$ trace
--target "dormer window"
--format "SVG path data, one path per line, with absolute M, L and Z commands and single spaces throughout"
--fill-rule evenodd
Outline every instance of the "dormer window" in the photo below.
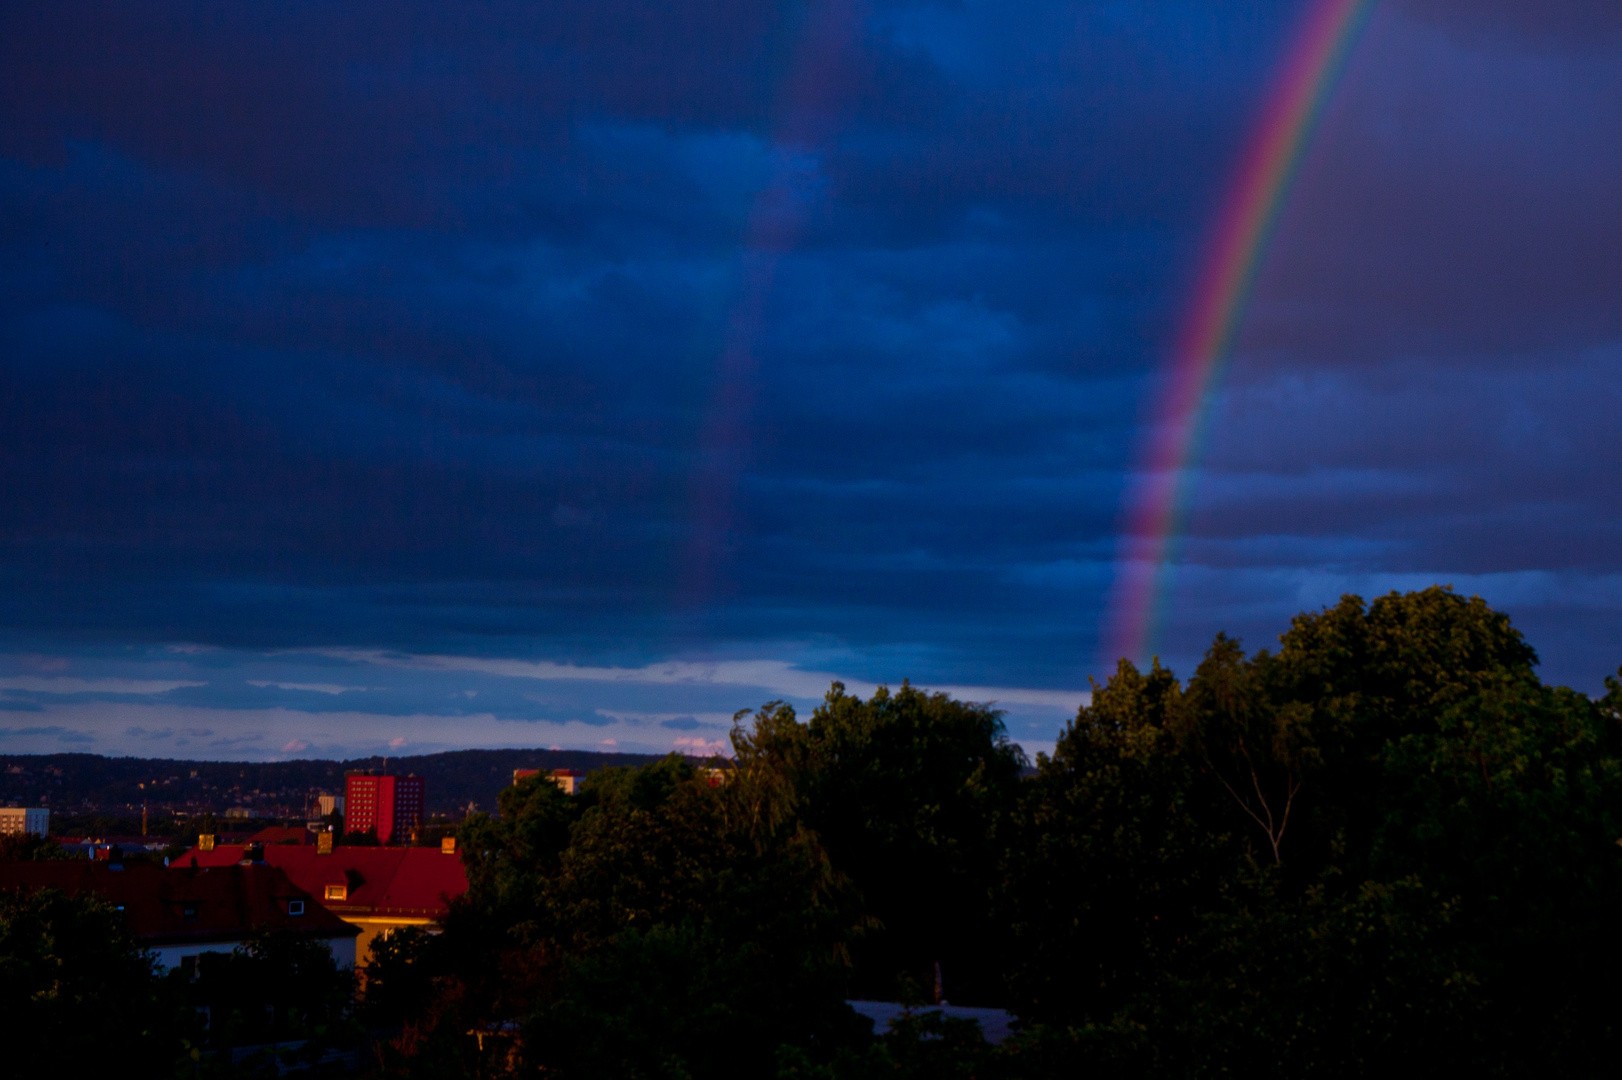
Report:
M 300 916 L 304 914 L 305 910 L 305 902 L 302 900 L 289 900 L 287 910 L 289 916 Z
M 324 899 L 331 901 L 343 901 L 347 899 L 348 893 L 348 886 L 345 884 L 329 884 L 325 886 Z

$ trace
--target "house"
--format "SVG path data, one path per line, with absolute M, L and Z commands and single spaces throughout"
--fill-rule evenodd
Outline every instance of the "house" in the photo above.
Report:
M 318 899 L 326 909 L 360 930 L 356 954 L 363 964 L 374 939 L 402 926 L 436 926 L 449 911 L 449 902 L 467 891 L 466 871 L 452 844 L 434 848 L 408 847 L 337 846 L 328 851 L 310 845 L 271 845 L 256 849 L 249 845 L 216 845 L 211 852 L 194 848 L 172 862 L 170 870 L 225 866 L 256 858 L 286 873 L 292 883 Z
M 136 942 L 155 953 L 163 969 L 193 966 L 198 955 L 208 952 L 229 952 L 262 931 L 290 932 L 324 941 L 341 967 L 354 967 L 359 930 L 325 909 L 308 891 L 293 884 L 283 870 L 264 864 L 210 866 L 175 870 L 148 863 L 99 862 L 87 860 L 0 862 L 0 890 L 56 888 L 70 895 L 98 894 L 123 912 Z
M 586 775 L 583 771 L 572 769 L 558 769 L 548 771 L 546 775 L 563 790 L 565 794 L 572 795 L 577 792 L 579 785 Z M 538 769 L 521 769 L 513 770 L 513 782 L 515 786 L 523 780 L 540 775 L 542 771 Z

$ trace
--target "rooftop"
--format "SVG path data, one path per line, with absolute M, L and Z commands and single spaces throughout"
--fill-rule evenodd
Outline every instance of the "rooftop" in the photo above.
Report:
M 334 914 L 351 917 L 441 918 L 448 912 L 449 900 L 466 893 L 467 879 L 460 857 L 437 848 L 403 847 L 337 846 L 331 854 L 319 854 L 314 846 L 273 845 L 262 848 L 265 864 L 284 871 L 293 883 L 315 896 Z M 233 865 L 244 859 L 246 845 L 218 845 L 210 853 L 193 848 L 172 863 L 174 868 L 189 868 L 195 858 L 198 868 Z M 329 898 L 328 886 L 343 886 L 343 896 Z
M 51 886 L 71 895 L 97 893 L 124 911 L 130 929 L 140 943 L 147 947 L 239 940 L 257 931 L 291 931 L 327 939 L 354 936 L 357 930 L 337 917 L 279 868 L 263 864 L 200 867 L 178 871 L 147 863 L 111 864 L 83 859 L 0 863 L 0 889 L 35 890 Z

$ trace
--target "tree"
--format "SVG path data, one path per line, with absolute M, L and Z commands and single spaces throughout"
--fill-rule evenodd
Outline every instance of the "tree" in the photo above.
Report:
M 442 941 L 408 940 L 376 957 L 381 990 L 375 1012 L 407 1023 L 390 1068 L 401 1073 L 445 1076 L 494 1066 L 490 1045 L 503 1044 L 518 1058 L 553 1075 L 631 1075 L 668 1068 L 694 1076 L 769 1075 L 780 1046 L 814 1046 L 818 1062 L 861 1033 L 840 998 L 857 909 L 814 838 L 792 816 L 764 812 L 763 775 L 729 769 L 724 784 L 677 754 L 641 767 L 599 770 L 571 798 L 545 778 L 523 781 L 502 795 L 499 817 L 473 815 L 458 835 L 471 882 L 467 896 L 453 906 Z M 482 1057 L 468 1046 L 464 1031 L 493 1031 Z M 524 1039 L 512 1042 L 512 1024 L 522 1019 Z
M 834 867 L 856 885 L 873 924 L 857 943 L 852 993 L 865 997 L 925 996 L 940 964 L 948 996 L 963 1001 L 1001 998 L 1000 935 L 990 915 L 990 892 L 998 863 L 996 822 L 1013 807 L 1026 758 L 1007 738 L 1000 711 L 988 705 L 960 702 L 943 693 L 927 694 L 904 682 L 895 693 L 882 686 L 865 702 L 836 681 L 807 724 L 798 724 L 790 707 L 774 701 L 755 714 L 753 730 L 735 727 L 734 740 L 741 768 L 756 776 L 781 813 L 791 813 L 824 844 Z
M 548 777 L 540 775 L 525 778 L 499 793 L 497 817 L 481 813 L 471 814 L 458 831 L 458 844 L 470 885 L 464 907 L 483 912 L 485 921 L 524 933 L 541 933 L 545 917 L 544 888 L 557 873 L 562 854 L 569 845 L 571 829 L 584 803 L 567 795 Z
M 1228 821 L 1213 805 L 1228 797 L 1202 783 L 1197 760 L 1183 752 L 1180 736 L 1183 691 L 1174 674 L 1156 663 L 1147 674 L 1123 660 L 1114 675 L 1094 693 L 1058 738 L 1053 756 L 1039 755 L 1037 776 L 1027 785 L 1005 835 L 1008 848 L 998 896 L 998 910 L 1014 935 L 1009 976 L 1013 1003 L 1022 1017 L 1062 1025 L 1107 1019 L 1154 984 L 1158 964 L 1195 929 L 1196 911 L 1215 902 L 1223 872 L 1239 855 L 1234 830 L 1248 823 Z
M 0 891 L 0 1037 L 5 1040 L 7 1069 L 22 1077 L 60 1074 L 64 1061 L 71 1060 L 76 1071 L 143 1077 L 168 1076 L 183 1052 L 182 1014 L 157 978 L 154 958 L 136 945 L 125 927 L 122 914 L 106 901 L 91 895 L 69 896 L 54 888 L 31 891 Z
M 24 832 L 0 836 L 0 861 L 37 861 L 66 859 L 70 856 L 56 841 L 44 836 Z
M 353 1046 L 361 1033 L 349 1013 L 355 985 L 353 972 L 339 968 L 326 942 L 291 933 L 263 932 L 229 952 L 205 952 L 198 957 L 195 980 L 178 968 L 168 977 L 191 1007 L 208 1010 L 208 1044 L 216 1051 L 295 1040 L 303 1044 L 291 1054 L 293 1060 L 313 1064 L 329 1048 Z
M 534 1013 L 528 1044 L 545 1048 L 545 1065 L 563 1075 L 656 1075 L 656 1069 L 679 1068 L 691 1076 L 768 1076 L 780 1045 L 816 1046 L 823 1056 L 860 1033 L 841 997 L 848 943 L 856 914 L 849 895 L 814 838 L 790 821 L 759 814 L 758 776 L 739 772 L 720 785 L 678 756 L 639 768 L 605 770 L 590 776 L 580 795 L 585 807 L 547 890 L 557 949 L 563 956 L 558 993 Z
M 1251 652 L 1220 634 L 1185 683 L 1156 661 L 1146 672 L 1124 661 L 1092 694 L 1029 779 L 996 709 L 902 686 L 862 700 L 836 684 L 806 723 L 781 701 L 737 717 L 734 762 L 715 775 L 682 758 L 595 773 L 572 800 L 542 780 L 518 785 L 503 797 L 500 817 L 473 816 L 460 834 L 472 886 L 439 940 L 409 935 L 376 956 L 377 1008 L 406 1024 L 393 1070 L 429 1077 L 540 1069 L 550 1076 L 729 1076 L 853 1080 L 938 1075 L 1034 1080 L 1086 1072 L 1107 1076 L 1359 1076 L 1401 1068 L 1521 1075 L 1540 1067 L 1587 1075 L 1608 1068 L 1620 1041 L 1614 1003 L 1622 994 L 1622 677 L 1598 701 L 1538 679 L 1535 654 L 1501 612 L 1441 588 L 1340 603 L 1296 617 L 1274 651 Z M 846 994 L 926 998 L 937 960 L 954 1001 L 1007 997 L 1027 1026 L 1013 1041 L 991 1049 L 966 1028 L 922 1018 L 871 1038 L 839 1000 Z M 495 1033 L 481 1058 L 466 1032 Z
M 1271 691 L 1278 666 L 1265 651 L 1247 661 L 1239 642 L 1220 633 L 1190 682 L 1177 727 L 1183 750 L 1193 755 L 1205 775 L 1215 780 L 1266 840 L 1266 850 L 1275 866 L 1282 864 L 1282 846 L 1308 773 L 1320 760 L 1314 737 L 1311 710 L 1292 702 L 1280 703 Z
M 1594 1072 L 1614 1052 L 1619 1030 L 1613 1011 L 1622 946 L 1613 913 L 1622 894 L 1622 768 L 1613 684 L 1600 703 L 1537 679 L 1535 654 L 1500 612 L 1440 588 L 1364 602 L 1355 597 L 1295 620 L 1276 653 L 1249 655 L 1220 634 L 1185 688 L 1157 667 L 1147 678 L 1126 663 L 1080 712 L 1022 800 L 1003 899 L 1026 957 L 1014 977 L 1025 1014 L 1082 1032 L 1072 1043 L 1136 1073 L 1360 1074 L 1417 1063 L 1510 1074 L 1554 1062 L 1567 1071 Z

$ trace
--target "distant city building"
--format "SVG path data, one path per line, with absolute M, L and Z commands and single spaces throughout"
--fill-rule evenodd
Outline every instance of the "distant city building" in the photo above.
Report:
M 574 795 L 580 782 L 584 779 L 586 774 L 582 771 L 570 769 L 549 770 L 547 776 L 568 795 Z M 513 773 L 513 782 L 515 786 L 522 780 L 541 775 L 543 770 L 535 769 L 515 769 Z
M 0 809 L 0 835 L 9 835 L 27 833 L 42 836 L 48 835 L 50 810 L 43 808 L 21 808 L 9 807 Z
M 345 797 L 341 795 L 321 794 L 317 798 L 319 816 L 324 818 L 329 817 L 334 813 L 344 813 L 346 802 Z
M 169 871 L 153 863 L 114 863 L 85 860 L 58 860 L 0 863 L 0 890 L 55 888 L 72 895 L 91 893 L 102 896 L 122 913 L 137 943 L 153 951 L 163 969 L 193 966 L 199 953 L 229 952 L 265 931 L 291 933 L 322 941 L 342 967 L 353 968 L 356 959 L 355 944 L 362 931 L 324 908 L 309 891 L 294 884 L 283 870 L 263 863 L 240 865 L 240 857 L 228 865 Z
M 423 778 L 410 775 L 403 777 L 362 772 L 349 772 L 346 777 L 344 829 L 346 833 L 374 833 L 379 843 L 385 845 L 399 841 L 409 842 L 422 828 L 425 804 L 425 784 Z

